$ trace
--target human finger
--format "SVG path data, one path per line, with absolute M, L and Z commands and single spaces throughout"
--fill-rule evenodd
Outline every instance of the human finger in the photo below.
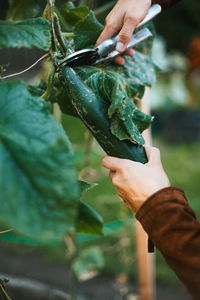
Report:
M 133 49 L 131 49 L 133 48 L 129 49 L 126 51 L 126 55 L 130 56 L 134 56 L 134 54 L 135 54 Z
M 161 163 L 160 158 L 160 150 L 158 148 L 154 147 L 152 147 L 145 145 L 145 149 L 147 156 L 149 165 L 150 164 L 159 164 Z
M 124 65 L 125 61 L 123 57 L 119 56 L 115 58 L 114 62 L 118 64 L 119 65 Z
M 121 159 L 114 157 L 109 156 L 105 156 L 102 161 L 102 165 L 106 168 L 112 170 L 110 171 L 115 171 L 120 168 L 119 167 L 119 166 Z
M 136 18 L 131 15 L 130 16 L 126 16 L 124 20 L 124 23 L 121 30 L 120 31 L 118 36 L 118 40 L 116 48 L 117 51 L 121 52 L 125 51 L 126 48 L 128 44 L 129 43 L 132 36 L 134 30 L 136 26 L 139 22 L 137 18 Z
M 124 65 L 125 61 L 125 59 L 123 57 L 119 56 L 115 58 L 114 62 L 118 64 L 119 65 Z M 130 49 L 126 51 L 125 55 L 132 56 L 134 56 L 134 50 L 132 49 Z
M 120 28 L 120 26 L 118 25 L 107 23 L 105 26 L 104 30 L 102 32 L 96 42 L 95 48 L 96 47 L 100 44 L 105 40 L 111 38 L 117 34 Z

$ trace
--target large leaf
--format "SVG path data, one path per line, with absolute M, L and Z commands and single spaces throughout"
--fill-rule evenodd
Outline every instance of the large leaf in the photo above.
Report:
M 86 204 L 82 201 L 80 201 L 78 205 L 78 213 L 76 223 L 76 231 L 79 232 L 90 234 L 98 234 L 98 235 L 102 234 L 103 224 L 103 220 L 101 216 L 91 207 Z M 71 103 L 68 98 L 68 102 L 66 102 L 68 97 L 68 96 L 59 83 L 55 89 L 54 94 L 53 92 L 52 98 L 57 100 L 61 107 L 62 107 L 62 101 L 69 104 Z M 41 81 L 38 86 L 33 86 L 29 85 L 28 88 L 29 92 L 34 96 L 41 96 L 44 92 L 46 89 L 46 83 L 43 81 Z M 79 181 L 79 186 L 81 197 L 82 198 L 84 193 L 90 189 L 96 186 L 96 184 L 92 184 L 87 182 Z M 73 115 L 73 109 L 72 105 L 65 105 L 64 108 L 64 112 Z M 72 111 L 69 111 L 71 107 Z
M 13 48 L 18 47 L 18 48 L 23 47 L 29 48 L 36 47 L 44 50 L 48 50 L 50 46 L 50 32 L 49 23 L 46 19 L 40 18 L 34 18 L 36 19 L 31 19 L 23 21 L 4 21 L 0 20 L 0 49 L 5 48 L 9 48 L 9 47 Z
M 42 10 L 43 10 L 46 3 L 46 1 L 44 0 L 9 0 L 9 9 L 7 13 L 7 19 L 12 20 L 23 20 L 25 19 L 37 17 Z
M 99 23 L 95 16 L 93 12 L 91 11 L 87 16 L 76 24 L 74 30 L 74 37 L 75 47 L 76 51 L 85 48 L 93 48 L 96 42 L 96 41 L 103 29 L 103 24 Z
M 134 72 L 131 68 L 125 67 L 115 67 L 114 65 L 113 69 L 108 67 L 80 67 L 76 69 L 81 77 L 95 93 L 99 94 L 102 99 L 110 104 L 108 112 L 108 116 L 111 120 L 111 132 L 121 140 L 129 139 L 131 141 L 140 145 L 144 145 L 144 140 L 141 134 L 144 129 L 148 128 L 152 121 L 152 117 L 145 114 L 138 109 L 131 99 L 136 100 L 141 99 L 144 93 L 144 85 L 142 82 L 142 77 L 140 81 L 136 73 L 135 77 L 129 77 L 129 72 Z M 134 67 L 138 65 L 133 63 L 132 63 Z
M 80 196 L 79 191 L 79 186 L 73 164 L 73 155 L 70 144 L 60 124 L 55 121 L 50 114 L 49 109 L 49 105 L 40 98 L 34 97 L 30 94 L 23 83 L 19 81 L 13 81 L 11 82 L 0 82 L 0 175 L 0 222 L 22 234 L 34 239 L 53 240 L 60 239 L 68 232 L 75 229 L 75 223 L 77 216 L 77 209 Z

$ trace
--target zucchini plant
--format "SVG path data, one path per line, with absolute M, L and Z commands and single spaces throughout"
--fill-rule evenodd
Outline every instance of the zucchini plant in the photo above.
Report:
M 92 48 L 104 27 L 96 18 L 94 12 L 85 6 L 75 7 L 73 3 L 60 0 L 37 1 L 5 0 L 0 22 L 0 49 L 7 48 L 36 47 L 47 52 L 40 58 L 48 62 L 49 76 L 46 81 L 41 81 L 38 86 L 29 85 L 18 79 L 12 80 L 12 76 L 5 76 L 3 72 L 7 62 L 1 66 L 0 89 L 0 175 L 0 222 L 2 230 L 13 229 L 15 235 L 42 243 L 47 243 L 53 241 L 62 241 L 65 236 L 77 232 L 102 235 L 103 221 L 101 216 L 81 200 L 82 192 L 91 185 L 78 180 L 78 175 L 73 162 L 73 150 L 70 142 L 61 124 L 56 121 L 52 114 L 54 103 L 58 103 L 62 113 L 71 115 L 82 120 L 108 154 L 136 160 L 146 163 L 146 156 L 143 148 L 144 140 L 141 134 L 151 123 L 153 118 L 140 111 L 138 105 L 144 93 L 146 86 L 151 86 L 155 81 L 155 71 L 151 59 L 151 41 L 146 42 L 135 51 L 134 57 L 125 57 L 125 66 L 118 66 L 113 63 L 106 66 L 86 66 L 71 68 L 64 66 L 58 67 L 60 61 L 74 51 L 86 48 Z M 12 231 L 10 235 L 14 239 Z

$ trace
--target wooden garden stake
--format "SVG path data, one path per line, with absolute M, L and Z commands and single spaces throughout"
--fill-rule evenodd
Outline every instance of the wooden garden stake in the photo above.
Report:
M 151 300 L 155 299 L 155 290 L 154 267 L 154 253 L 148 253 L 148 239 L 147 235 L 139 222 L 135 218 L 135 224 L 136 248 L 136 252 L 138 267 L 138 277 L 140 296 L 139 300 Z M 149 94 L 147 90 L 141 104 L 141 110 L 145 113 L 150 114 L 149 99 Z M 147 144 L 152 145 L 152 140 L 151 133 L 150 129 L 144 130 L 143 136 Z

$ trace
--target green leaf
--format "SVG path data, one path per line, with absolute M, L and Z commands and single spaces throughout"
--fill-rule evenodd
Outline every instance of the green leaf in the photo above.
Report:
M 7 82 L 0 82 L 0 179 L 0 222 L 10 228 L 12 228 L 19 233 L 36 240 L 56 240 L 60 239 L 68 232 L 75 229 L 75 224 L 77 217 L 77 211 L 80 195 L 76 172 L 73 166 L 73 153 L 69 142 L 61 125 L 57 123 L 49 113 L 49 105 L 41 99 L 33 96 L 29 93 L 24 83 L 20 81 L 9 81 Z
M 80 201 L 79 206 L 79 210 L 77 219 L 76 228 L 77 232 L 80 232 L 88 234 L 97 235 L 102 235 L 103 225 L 103 220 L 102 218 L 93 208 L 86 204 L 82 201 Z M 81 198 L 82 198 L 84 193 L 96 186 L 98 184 L 93 183 L 93 184 L 86 182 L 82 181 L 79 181 L 79 185 L 81 194 L 82 194 Z
M 14 21 L 37 17 L 44 7 L 45 5 L 45 1 L 43 0 L 30 0 L 26 1 L 22 0 L 9 0 L 9 9 L 7 13 L 7 19 L 12 20 L 16 20 Z
M 65 18 L 65 19 L 69 24 L 74 25 L 79 21 L 86 17 L 90 12 L 89 8 L 84 6 L 75 8 L 71 2 L 67 2 L 69 3 L 64 4 L 61 10 L 62 13 Z
M 94 12 L 90 11 L 90 13 L 82 20 L 78 22 L 75 26 L 74 30 L 74 34 L 75 50 L 77 51 L 84 48 L 93 48 L 95 44 L 97 39 L 102 31 L 104 27 L 103 26 L 96 18 L 94 14 Z
M 5 48 L 9 48 L 9 47 L 13 48 L 17 47 L 19 48 L 24 47 L 29 48 L 36 47 L 44 50 L 48 50 L 50 46 L 50 36 L 49 23 L 46 19 L 40 18 L 34 18 L 36 19 L 31 19 L 23 21 L 4 21 L 0 20 L 0 49 Z
M 103 224 L 103 220 L 101 216 L 91 207 L 84 203 L 85 202 L 80 201 L 79 205 L 79 209 L 77 221 L 76 226 L 76 231 L 88 234 L 97 235 L 102 235 Z
M 133 219 L 133 217 L 132 216 L 127 218 L 115 220 L 104 224 L 103 233 L 104 234 L 100 236 L 98 235 L 91 235 L 79 233 L 77 236 L 78 243 L 82 243 L 95 240 L 96 239 L 100 239 L 104 238 L 108 236 L 119 234 L 119 232 L 125 228 L 125 225 L 130 223 Z
M 94 246 L 93 247 L 89 247 L 80 251 L 79 256 L 75 261 L 72 267 L 76 275 L 79 280 L 83 280 L 90 277 L 90 273 L 92 275 L 98 271 L 103 267 L 105 263 L 102 251 L 100 247 Z
M 129 72 L 133 71 L 130 66 L 136 66 L 130 64 L 129 69 L 127 66 L 122 68 L 123 67 L 111 66 L 102 68 L 94 67 L 81 67 L 77 68 L 78 74 L 88 85 L 93 91 L 99 95 L 102 99 L 110 104 L 108 111 L 108 116 L 111 120 L 111 132 L 121 140 L 129 139 L 131 141 L 140 145 L 144 145 L 144 140 L 141 134 L 145 129 L 149 127 L 153 119 L 152 117 L 145 114 L 138 109 L 132 100 L 133 99 L 135 101 L 141 99 L 144 93 L 144 89 L 145 85 L 138 78 L 137 75 L 129 77 Z M 121 71 L 125 69 L 124 73 Z
M 81 198 L 83 198 L 84 193 L 92 189 L 98 185 L 97 183 L 91 183 L 84 181 L 79 181 L 79 187 L 81 195 Z
M 156 75 L 155 68 L 151 60 L 151 56 L 135 51 L 135 55 L 132 57 L 127 57 L 125 58 L 126 62 L 124 66 L 125 67 L 117 67 L 117 71 L 122 74 L 124 74 L 128 79 L 128 77 L 138 83 L 147 86 L 151 86 L 155 84 L 156 80 Z

